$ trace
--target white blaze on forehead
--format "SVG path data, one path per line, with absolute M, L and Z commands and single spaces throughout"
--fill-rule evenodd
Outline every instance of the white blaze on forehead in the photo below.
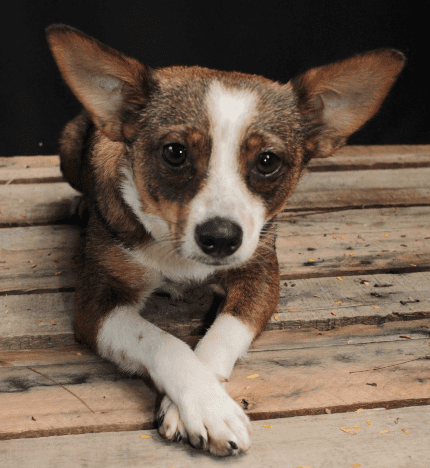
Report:
M 212 150 L 210 158 L 207 182 L 201 193 L 197 194 L 192 202 L 186 238 L 183 251 L 187 254 L 201 254 L 193 240 L 193 233 L 196 226 L 214 217 L 223 217 L 235 222 L 240 225 L 243 231 L 243 242 L 241 247 L 233 257 L 238 261 L 244 261 L 252 254 L 258 242 L 259 232 L 263 225 L 265 209 L 262 202 L 250 192 L 245 179 L 245 174 L 240 173 L 239 157 L 241 145 L 252 122 L 256 116 L 258 100 L 257 94 L 253 91 L 242 89 L 229 88 L 216 81 L 211 84 L 206 96 L 205 105 L 210 124 L 210 133 L 212 141 Z
M 212 142 L 213 146 L 210 164 L 210 176 L 220 178 L 223 174 L 230 178 L 238 176 L 238 158 L 241 141 L 255 114 L 257 99 L 255 94 L 245 90 L 231 89 L 227 89 L 218 82 L 214 82 L 211 86 L 208 93 L 206 101 L 206 105 L 211 124 Z

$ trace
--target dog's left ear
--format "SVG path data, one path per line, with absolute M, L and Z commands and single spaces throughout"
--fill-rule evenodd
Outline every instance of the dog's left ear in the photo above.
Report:
M 345 60 L 310 70 L 293 80 L 292 84 L 298 96 L 300 109 L 308 123 L 308 135 L 307 147 L 313 157 L 326 157 L 345 144 L 348 137 L 357 130 L 377 112 L 403 67 L 405 62 L 405 57 L 401 52 L 391 49 L 380 49 L 358 55 Z

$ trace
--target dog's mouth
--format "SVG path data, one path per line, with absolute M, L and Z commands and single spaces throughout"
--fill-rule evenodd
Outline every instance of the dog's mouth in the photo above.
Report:
M 238 262 L 233 259 L 228 258 L 220 259 L 209 258 L 197 256 L 192 258 L 195 262 L 206 265 L 218 267 L 230 267 Z

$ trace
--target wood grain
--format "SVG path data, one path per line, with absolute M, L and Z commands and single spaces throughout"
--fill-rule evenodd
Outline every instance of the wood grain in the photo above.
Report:
M 429 229 L 430 207 L 360 210 L 350 214 L 345 212 L 311 213 L 285 215 L 279 223 L 277 246 L 282 280 L 330 276 L 401 272 L 427 271 L 430 267 L 430 234 Z M 41 290 L 46 289 L 70 288 L 74 286 L 73 256 L 82 232 L 73 226 L 61 225 L 57 226 L 39 226 L 20 228 L 2 229 L 2 250 L 0 268 L 1 293 L 21 292 L 31 289 Z
M 312 160 L 309 165 L 310 170 L 324 171 L 337 170 L 347 170 L 363 168 L 371 169 L 378 168 L 430 167 L 430 145 L 409 145 L 361 146 L 348 145 L 337 152 L 330 158 Z M 30 156 L 0 157 L 0 184 L 43 183 L 62 180 L 62 176 L 59 167 L 59 158 L 56 154 L 49 156 Z
M 342 282 L 333 277 L 286 281 L 281 281 L 281 292 L 278 310 L 269 321 L 266 330 L 290 330 L 308 328 L 328 330 L 341 326 L 357 324 L 369 324 L 430 318 L 430 272 L 398 275 L 372 275 L 356 277 L 344 277 Z M 73 292 L 52 292 L 41 294 L 0 295 L 0 312 L 3 316 L 0 322 L 0 350 L 49 348 L 74 344 L 73 321 L 75 308 Z M 174 300 L 168 297 L 158 296 L 151 298 L 142 314 L 147 320 L 173 335 L 180 337 L 202 335 L 213 320 L 220 301 L 206 285 L 187 290 L 182 299 Z
M 429 404 L 430 383 L 426 377 L 430 369 L 430 360 L 417 360 L 376 371 L 357 373 L 349 372 L 394 364 L 428 355 L 429 346 L 428 321 L 418 321 L 372 326 L 361 326 L 362 332 L 355 326 L 323 333 L 316 331 L 301 332 L 285 331 L 264 332 L 246 358 L 235 367 L 227 388 L 234 399 L 244 406 L 252 419 L 261 419 L 323 413 L 326 407 L 342 412 L 362 407 L 397 407 L 420 403 Z M 55 358 L 54 350 L 39 350 L 36 357 L 24 351 L 1 352 L 0 409 L 0 438 L 4 439 L 119 430 L 133 430 L 152 427 L 159 398 L 152 388 L 139 378 L 128 378 L 118 372 L 114 366 L 88 353 L 81 354 L 80 348 L 69 347 Z M 85 401 L 95 415 L 75 397 L 51 381 L 30 370 L 28 362 L 35 362 L 31 367 L 64 385 Z M 259 378 L 248 380 L 247 376 L 258 373 Z M 70 360 L 64 359 L 64 353 L 70 353 Z M 411 339 L 399 338 L 407 334 Z M 44 353 L 48 353 L 48 359 L 44 359 Z
M 379 170 L 335 171 L 324 173 L 309 172 L 304 175 L 286 205 L 285 211 L 303 211 L 343 209 L 353 209 L 367 207 L 430 205 L 430 188 L 427 183 L 430 178 L 430 168 L 413 168 L 399 170 Z M 2 205 L 0 216 L 0 226 L 36 225 L 40 224 L 55 223 L 69 219 L 71 200 L 79 194 L 66 183 L 48 183 L 44 184 L 20 184 L 0 185 L 0 198 Z
M 155 430 L 77 435 L 36 439 L 24 439 L 9 441 L 0 441 L 0 456 L 8 468 L 20 468 L 28 465 L 34 468 L 72 468 L 88 466 L 95 468 L 139 468 L 149 466 L 156 468 L 197 466 L 207 468 L 231 465 L 240 468 L 281 467 L 285 468 L 310 467 L 316 468 L 375 467 L 424 467 L 430 456 L 427 427 L 430 419 L 430 407 L 413 407 L 389 410 L 364 410 L 363 412 L 299 417 L 291 419 L 274 419 L 252 422 L 251 448 L 247 454 L 231 459 L 218 459 L 200 451 L 193 449 L 185 443 L 171 443 L 161 438 Z M 339 429 L 345 427 L 358 427 L 355 435 L 351 435 Z M 150 435 L 149 439 L 142 439 L 140 435 Z M 389 432 L 380 434 L 384 430 Z

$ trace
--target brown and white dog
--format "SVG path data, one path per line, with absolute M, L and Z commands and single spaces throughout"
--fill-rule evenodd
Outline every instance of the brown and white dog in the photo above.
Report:
M 51 25 L 47 30 L 47 39 L 62 76 L 86 109 L 65 127 L 60 142 L 61 169 L 72 186 L 83 193 L 89 213 L 84 260 L 77 286 L 76 337 L 127 372 L 149 373 L 158 389 L 165 395 L 158 415 L 160 435 L 173 440 L 188 439 L 193 446 L 209 450 L 216 455 L 238 454 L 250 448 L 250 422 L 241 407 L 230 398 L 224 387 L 235 363 L 264 328 L 277 307 L 279 291 L 279 274 L 275 245 L 275 221 L 311 157 L 327 157 L 344 144 L 347 138 L 376 113 L 404 65 L 404 54 L 392 49 L 377 50 L 308 71 L 285 85 L 258 76 L 193 67 L 178 66 L 154 70 L 65 25 Z M 154 290 L 173 290 L 189 283 L 216 280 L 227 293 L 218 317 L 193 352 L 187 344 L 154 326 L 139 315 Z

